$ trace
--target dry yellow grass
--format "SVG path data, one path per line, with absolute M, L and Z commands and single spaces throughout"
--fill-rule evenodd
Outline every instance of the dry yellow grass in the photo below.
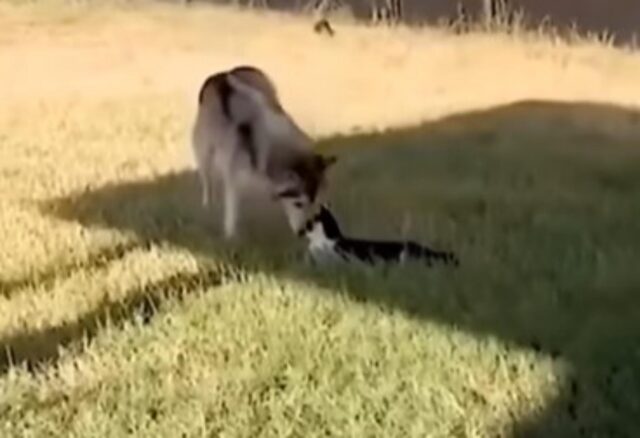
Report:
M 317 134 L 346 131 L 354 127 L 381 128 L 441 117 L 452 113 L 530 98 L 560 100 L 582 100 L 620 104 L 638 104 L 640 92 L 637 79 L 640 63 L 637 55 L 614 51 L 595 43 L 557 44 L 546 39 L 478 34 L 455 37 L 433 29 L 394 29 L 366 28 L 347 24 L 339 25 L 337 38 L 329 39 L 315 35 L 308 20 L 282 15 L 196 7 L 186 9 L 164 6 L 115 9 L 111 6 L 67 8 L 40 16 L 3 5 L 1 39 L 2 43 L 1 72 L 6 87 L 2 95 L 9 103 L 58 98 L 107 98 L 148 94 L 176 94 L 187 109 L 192 109 L 193 98 L 204 76 L 213 71 L 239 63 L 253 63 L 262 66 L 274 76 L 290 109 L 308 129 Z
M 293 384 L 321 394 L 308 409 L 332 424 L 320 426 L 298 402 L 306 397 L 293 389 L 285 403 L 271 393 L 273 423 L 262 434 L 278 436 L 316 424 L 308 436 L 319 435 L 326 428 L 341 436 L 425 436 L 487 436 L 493 430 L 505 431 L 558 396 L 567 366 L 505 341 L 479 337 L 443 325 L 346 299 L 341 281 L 317 283 L 256 273 L 246 286 L 233 284 L 219 288 L 180 276 L 197 273 L 201 257 L 215 264 L 224 264 L 200 248 L 220 244 L 173 208 L 182 192 L 172 190 L 165 174 L 192 168 L 188 139 L 199 86 L 208 74 L 238 64 L 256 64 L 272 74 L 288 110 L 317 138 L 443 121 L 439 128 L 411 141 L 430 144 L 432 158 L 451 164 L 429 135 L 456 146 L 455 133 L 474 131 L 464 139 L 486 141 L 477 123 L 502 124 L 500 111 L 485 119 L 446 122 L 450 116 L 498 107 L 525 100 L 604 104 L 618 109 L 640 107 L 640 56 L 587 41 L 566 45 L 535 36 L 474 34 L 456 37 L 438 29 L 381 29 L 339 22 L 335 39 L 314 35 L 311 21 L 292 16 L 196 6 L 187 8 L 155 4 L 74 4 L 63 2 L 38 2 L 30 5 L 0 4 L 0 337 L 11 355 L 35 359 L 56 358 L 56 341 L 66 344 L 89 326 L 93 335 L 97 330 L 91 316 L 105 304 L 123 302 L 152 285 L 217 292 L 213 296 L 201 293 L 184 305 L 170 300 L 169 310 L 152 330 L 135 324 L 113 332 L 106 329 L 90 349 L 65 358 L 36 377 L 16 370 L 0 378 L 5 435 L 63 434 L 65 424 L 79 436 L 118 434 L 143 421 L 118 410 L 118 404 L 133 410 L 151 395 L 175 408 L 170 421 L 143 430 L 150 436 L 179 436 L 179 430 L 196 437 L 208 431 L 210 416 L 229 419 L 232 436 L 257 436 L 251 422 L 265 421 L 261 406 L 248 413 L 241 406 L 253 404 L 258 377 L 271 378 L 280 357 L 289 360 L 283 372 Z M 505 134 L 505 143 L 535 143 L 536 130 L 556 129 L 554 116 L 577 129 L 593 129 L 599 134 L 586 141 L 590 146 L 601 138 L 618 153 L 590 152 L 576 162 L 618 167 L 639 137 L 636 117 L 568 106 L 542 114 L 522 108 L 521 124 Z M 458 205 L 465 188 L 445 190 L 441 198 L 434 194 L 422 211 L 435 216 L 418 231 L 435 230 L 467 247 L 496 270 L 495 277 L 511 278 L 498 255 L 486 255 L 466 240 L 472 233 L 436 214 L 440 204 Z M 78 209 L 76 218 L 42 213 L 42 202 L 65 198 Z M 125 211 L 120 226 L 90 226 L 82 219 L 113 215 L 121 201 Z M 565 201 L 595 212 L 602 205 L 568 193 Z M 418 279 L 449 293 L 446 273 Z M 384 280 L 356 277 L 361 287 L 375 296 Z M 125 249 L 96 263 L 94 253 L 113 247 Z M 163 243 L 136 242 L 166 231 L 172 235 Z M 470 285 L 487 276 L 479 264 L 471 268 Z M 384 154 L 368 171 L 379 176 L 389 159 Z M 345 400 L 334 395 L 336 379 L 344 379 Z M 149 373 L 171 374 L 157 389 Z M 397 159 L 409 170 L 424 165 L 406 157 Z M 344 364 L 351 363 L 363 374 L 341 375 Z M 150 392 L 130 393 L 133 382 L 144 382 Z M 221 395 L 211 402 L 205 388 L 218 387 Z M 231 365 L 220 358 L 219 350 L 229 347 Z M 406 199 L 389 191 L 390 205 Z M 423 163 L 433 176 L 438 174 L 437 164 Z M 221 398 L 230 404 L 232 415 L 217 404 Z M 506 358 L 493 369 L 493 356 L 500 354 Z M 304 372 L 318 379 L 316 387 L 305 380 Z M 409 426 L 410 417 L 426 412 L 421 420 Z M 287 424 L 290 407 L 298 423 Z M 542 161 L 561 174 L 560 164 Z M 454 147 L 453 157 L 470 161 Z M 159 184 L 145 199 L 145 187 Z M 118 199 L 118 187 L 131 190 Z M 375 423 L 388 410 L 387 422 Z M 353 420 L 366 411 L 373 417 Z M 578 156 L 579 144 L 567 149 Z M 185 365 L 182 356 L 190 354 L 192 361 Z M 113 198 L 105 187 L 115 185 Z M 110 421 L 104 412 L 118 412 Z M 86 211 L 97 206 L 106 211 Z

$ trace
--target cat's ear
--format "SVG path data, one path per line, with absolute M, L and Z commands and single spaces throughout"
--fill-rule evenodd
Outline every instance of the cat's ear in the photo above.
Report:
M 338 161 L 338 157 L 334 155 L 328 155 L 322 157 L 323 161 L 323 165 L 324 169 L 327 169 L 332 166 Z

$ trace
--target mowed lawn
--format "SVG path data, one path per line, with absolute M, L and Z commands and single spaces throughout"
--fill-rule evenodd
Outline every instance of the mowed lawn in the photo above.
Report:
M 569 45 L 537 35 L 452 35 L 438 29 L 370 28 L 339 21 L 334 39 L 314 35 L 310 19 L 268 13 L 144 3 L 95 5 L 52 1 L 20 5 L 0 2 L 0 436 L 5 437 L 563 437 L 632 437 L 640 435 L 640 79 L 640 56 L 582 40 Z M 328 198 L 347 233 L 378 238 L 409 237 L 459 254 L 460 268 L 408 266 L 383 268 L 308 266 L 303 259 L 303 246 L 287 233 L 278 209 L 249 208 L 241 241 L 231 244 L 220 239 L 218 211 L 203 211 L 188 142 L 199 86 L 209 73 L 238 64 L 257 64 L 274 77 L 286 108 L 318 141 L 318 148 L 340 156 L 331 174 Z

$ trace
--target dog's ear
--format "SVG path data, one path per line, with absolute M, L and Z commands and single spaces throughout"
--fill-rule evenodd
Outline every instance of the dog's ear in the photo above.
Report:
M 317 161 L 319 165 L 319 166 L 322 170 L 326 170 L 327 169 L 336 163 L 338 159 L 337 156 L 333 155 L 326 155 L 318 154 L 317 157 Z

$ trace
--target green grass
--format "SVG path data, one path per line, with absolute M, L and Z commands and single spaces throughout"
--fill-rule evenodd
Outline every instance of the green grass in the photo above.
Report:
M 16 360 L 28 359 L 36 374 L 14 367 L 1 379 L 2 436 L 182 436 L 490 436 L 496 433 L 512 436 L 572 436 L 585 429 L 595 436 L 633 436 L 640 405 L 639 321 L 637 255 L 640 173 L 640 131 L 636 115 L 621 109 L 587 104 L 523 103 L 454 117 L 415 128 L 367 135 L 326 139 L 320 146 L 341 155 L 332 178 L 331 200 L 345 227 L 355 235 L 390 236 L 403 232 L 439 247 L 457 250 L 463 260 L 460 269 L 408 266 L 391 269 L 340 268 L 318 271 L 294 259 L 299 249 L 288 238 L 280 245 L 228 247 L 218 239 L 198 205 L 197 181 L 191 172 L 175 172 L 140 181 L 119 182 L 36 203 L 46 218 L 73 222 L 89 234 L 114 229 L 111 239 L 124 242 L 102 251 L 92 247 L 85 255 L 40 270 L 23 280 L 6 281 L 1 292 L 8 298 L 84 293 L 85 288 L 104 291 L 104 300 L 74 320 L 57 326 L 27 330 L 2 341 Z M 588 123 L 594 115 L 616 129 L 609 132 Z M 249 232 L 273 242 L 249 224 Z M 58 352 L 57 342 L 72 349 Z
M 327 46 L 308 37 L 287 38 L 286 51 L 278 32 L 306 35 L 309 26 L 267 16 L 262 23 L 272 40 L 264 44 L 247 36 L 258 18 L 227 11 L 230 26 L 248 26 L 225 51 L 246 50 L 247 59 L 270 60 L 288 99 L 325 136 L 317 146 L 340 156 L 331 176 L 328 198 L 348 234 L 381 238 L 401 235 L 459 253 L 461 267 L 428 269 L 414 264 L 392 268 L 336 267 L 317 269 L 302 260 L 302 246 L 288 234 L 277 210 L 254 210 L 242 227 L 243 240 L 232 245 L 221 240 L 217 213 L 203 211 L 187 143 L 194 107 L 190 97 L 217 39 L 207 19 L 218 13 L 161 9 L 148 22 L 136 20 L 140 12 L 106 10 L 99 14 L 106 40 L 92 34 L 83 11 L 63 28 L 29 22 L 29 8 L 0 30 L 0 77 L 9 97 L 0 117 L 0 437 L 243 437 L 274 436 L 399 437 L 637 437 L 640 412 L 640 250 L 640 111 L 622 104 L 640 101 L 632 78 L 637 59 L 608 49 L 534 46 L 543 54 L 533 58 L 524 55 L 530 44 L 490 38 L 428 41 L 419 53 L 400 50 L 419 36 L 384 30 L 385 41 L 370 47 L 358 40 Z M 9 53 L 37 67 L 50 48 L 61 64 L 36 73 L 6 68 Z M 507 66 L 537 73 L 528 80 L 490 82 L 481 94 L 476 85 Z M 170 66 L 141 38 L 139 49 L 129 52 L 133 36 L 157 35 L 172 49 Z M 377 72 L 364 87 L 360 73 L 343 63 L 324 62 L 352 55 Z M 396 126 L 402 120 L 430 119 L 420 125 L 349 135 L 354 126 Z M 308 88 L 294 76 L 319 78 L 328 71 L 327 87 Z M 504 60 L 502 67 L 470 55 L 477 48 Z M 302 54 L 309 43 L 323 53 L 321 66 Z M 549 96 L 558 91 L 563 101 L 513 99 L 522 95 Z M 413 86 L 430 64 L 430 81 Z M 469 84 L 451 74 L 461 68 L 468 72 Z M 405 64 L 378 57 L 386 49 Z M 605 77 L 609 88 L 596 89 Z

